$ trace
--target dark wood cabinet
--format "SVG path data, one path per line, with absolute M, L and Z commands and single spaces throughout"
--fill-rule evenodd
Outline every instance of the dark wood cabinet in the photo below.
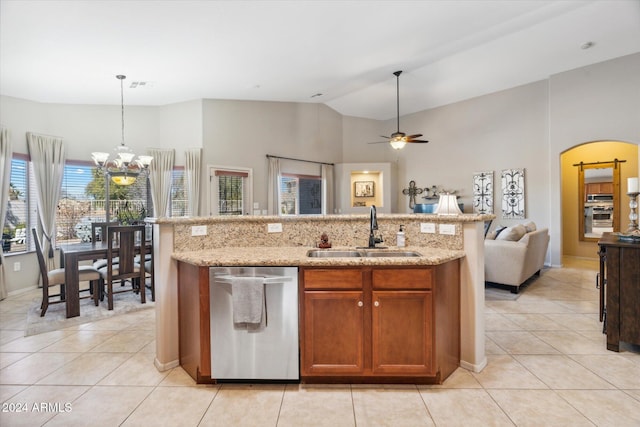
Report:
M 601 275 L 604 271 L 604 277 L 606 285 L 601 281 L 601 287 L 604 286 L 601 296 L 604 300 L 607 343 L 607 350 L 619 351 L 620 341 L 640 345 L 640 244 L 623 242 L 619 241 L 617 236 L 611 233 L 605 233 L 599 242 L 601 262 Z
M 400 382 L 440 383 L 458 367 L 460 354 L 460 325 L 459 260 L 436 266 L 402 267 L 365 266 L 358 268 L 304 268 L 300 269 L 301 305 L 301 377 L 304 382 Z

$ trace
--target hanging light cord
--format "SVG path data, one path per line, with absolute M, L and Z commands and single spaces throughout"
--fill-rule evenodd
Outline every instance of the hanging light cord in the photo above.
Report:
M 117 75 L 116 77 L 120 80 L 121 88 L 121 121 L 122 125 L 121 130 L 122 135 L 121 144 L 123 146 L 125 145 L 124 140 L 124 108 L 123 87 L 123 80 L 127 77 L 123 75 Z

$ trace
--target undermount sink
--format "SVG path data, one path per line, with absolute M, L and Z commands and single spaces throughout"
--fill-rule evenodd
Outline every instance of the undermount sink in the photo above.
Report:
M 418 257 L 422 256 L 420 253 L 412 251 L 394 251 L 362 250 L 338 250 L 316 249 L 308 250 L 307 256 L 310 257 L 324 258 L 357 257 Z
M 315 249 L 313 250 L 309 250 L 307 254 L 308 257 L 328 258 L 337 257 L 360 257 L 363 255 L 359 251 L 345 250 L 337 250 Z
M 418 257 L 422 256 L 420 253 L 411 251 L 366 251 L 364 256 L 369 257 Z

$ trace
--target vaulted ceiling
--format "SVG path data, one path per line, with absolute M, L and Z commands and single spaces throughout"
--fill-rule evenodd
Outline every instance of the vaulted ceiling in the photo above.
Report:
M 570 1 L 479 1 L 137 1 L 29 1 L 1 0 L 0 21 L 0 94 L 48 103 L 120 104 L 120 89 L 115 74 L 125 74 L 125 103 L 129 105 L 162 105 L 202 98 L 324 103 L 345 115 L 384 120 L 396 116 L 396 83 L 393 71 L 404 70 L 400 78 L 401 115 L 443 105 L 544 79 L 554 74 L 640 51 L 640 0 Z

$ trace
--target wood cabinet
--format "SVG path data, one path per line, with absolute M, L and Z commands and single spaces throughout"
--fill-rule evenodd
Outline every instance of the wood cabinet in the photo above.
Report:
M 605 320 L 608 350 L 619 351 L 620 341 L 640 345 L 640 244 L 620 242 L 615 234 L 605 233 L 599 242 L 601 262 L 601 308 L 604 297 Z M 607 284 L 602 282 L 603 269 Z
M 585 197 L 589 194 L 613 194 L 614 191 L 613 182 L 597 182 L 595 183 L 585 183 Z
M 178 262 L 178 300 L 179 358 L 181 367 L 198 383 L 206 383 L 215 382 L 211 379 L 210 336 L 210 309 L 209 286 L 209 268 L 186 263 Z
M 438 266 L 400 267 L 368 266 L 362 267 L 300 268 L 301 362 L 301 379 L 308 382 L 397 382 L 440 383 L 458 367 L 460 355 L 460 308 L 459 261 L 455 260 Z

